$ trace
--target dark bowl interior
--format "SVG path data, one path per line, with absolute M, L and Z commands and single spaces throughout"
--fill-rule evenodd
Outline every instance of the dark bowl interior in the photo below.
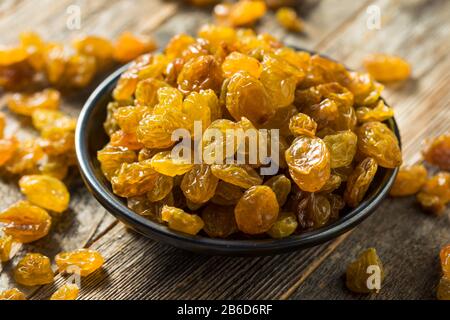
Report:
M 398 169 L 391 169 L 379 168 L 375 178 L 362 203 L 355 209 L 343 211 L 340 219 L 319 229 L 281 239 L 224 240 L 205 237 L 199 235 L 193 236 L 170 230 L 166 226 L 150 221 L 128 209 L 123 199 L 113 194 L 110 184 L 103 175 L 96 157 L 97 152 L 107 143 L 108 138 L 102 126 L 106 116 L 106 106 L 111 99 L 111 93 L 121 73 L 127 69 L 126 65 L 113 73 L 94 91 L 85 104 L 79 117 L 76 135 L 76 151 L 80 169 L 83 178 L 88 188 L 97 200 L 112 214 L 118 219 L 140 233 L 153 239 L 184 249 L 200 253 L 212 254 L 245 256 L 275 254 L 314 246 L 334 238 L 346 232 L 361 222 L 371 214 L 387 195 L 395 179 Z M 394 132 L 400 142 L 400 137 L 397 125 L 393 118 L 385 122 Z

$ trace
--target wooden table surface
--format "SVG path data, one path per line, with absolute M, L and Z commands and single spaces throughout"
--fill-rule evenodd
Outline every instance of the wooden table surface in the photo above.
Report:
M 128 229 L 109 215 L 94 199 L 81 183 L 73 188 L 70 209 L 56 224 L 51 235 L 33 244 L 22 248 L 18 255 L 30 250 L 44 253 L 52 257 L 58 252 L 86 246 L 99 250 L 107 260 L 103 270 L 83 279 L 80 299 L 260 299 L 433 299 L 440 274 L 438 258 L 439 247 L 450 242 L 449 210 L 439 218 L 426 215 L 419 210 L 413 198 L 387 199 L 375 213 L 351 232 L 322 245 L 306 250 L 283 255 L 251 258 L 204 256 L 182 251 L 147 239 Z M 302 35 L 285 33 L 276 23 L 271 12 L 264 18 L 256 29 L 272 33 L 286 43 L 321 52 L 342 61 L 351 68 L 360 69 L 363 57 L 370 52 L 383 52 L 397 54 L 407 59 L 413 65 L 413 78 L 400 85 L 387 86 L 383 96 L 395 109 L 402 136 L 405 163 L 412 163 L 420 159 L 421 140 L 450 130 L 450 0 L 407 0 L 399 1 L 377 0 L 366 1 L 336 0 L 310 1 L 302 0 L 299 9 L 306 24 L 306 32 Z M 2 0 L 0 4 L 0 31 L 2 43 L 13 43 L 21 31 L 32 30 L 39 32 L 48 40 L 68 41 L 81 33 L 96 34 L 113 38 L 124 30 L 153 34 L 162 47 L 172 35 L 182 32 L 194 34 L 200 25 L 211 20 L 210 9 L 199 9 L 184 6 L 172 1 L 149 0 L 59 0 Z M 346 266 L 362 250 L 369 247 L 376 248 L 385 266 L 387 278 L 379 295 L 355 295 L 346 290 L 343 278 Z M 0 210 L 21 198 L 15 181 L 0 180 Z M 31 299 L 47 299 L 66 279 L 58 274 L 55 284 L 34 288 L 23 288 Z M 64 99 L 64 109 L 74 114 L 78 113 L 92 87 Z M 70 30 L 65 26 L 68 18 L 67 8 L 75 3 L 81 10 L 81 30 Z M 18 256 L 11 263 L 3 264 L 0 276 L 0 289 L 16 286 L 10 275 L 11 268 L 18 261 Z M 373 10 L 380 10 L 381 29 L 369 28 L 367 22 Z M 9 113 L 10 130 L 14 130 L 20 121 Z M 1 105 L 4 110 L 4 96 Z

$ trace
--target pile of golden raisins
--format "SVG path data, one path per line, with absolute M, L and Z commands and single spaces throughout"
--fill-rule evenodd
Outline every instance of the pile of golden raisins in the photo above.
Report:
M 74 41 L 72 48 L 68 48 L 58 43 L 45 43 L 36 33 L 23 33 L 20 37 L 20 43 L 17 47 L 0 49 L 0 87 L 4 90 L 36 89 L 34 92 L 16 92 L 8 95 L 7 102 L 9 111 L 19 117 L 27 117 L 39 136 L 20 141 L 15 134 L 6 137 L 6 115 L 0 112 L 0 165 L 1 175 L 17 177 L 20 190 L 25 196 L 27 200 L 21 200 L 0 212 L 0 259 L 2 263 L 10 260 L 15 253 L 13 249 L 16 244 L 24 244 L 34 242 L 48 235 L 52 225 L 52 216 L 63 214 L 69 206 L 70 194 L 63 181 L 76 163 L 74 143 L 74 133 L 77 120 L 60 111 L 61 95 L 59 91 L 51 87 L 84 87 L 89 84 L 97 72 L 104 70 L 114 62 L 127 62 L 144 53 L 155 49 L 155 42 L 125 32 L 113 43 L 106 39 L 95 36 L 87 36 Z M 27 253 L 14 268 L 14 277 L 17 283 L 26 286 L 32 286 L 53 283 L 54 275 L 49 258 L 39 253 Z M 103 265 L 103 259 L 99 253 L 89 249 L 81 249 L 76 251 L 59 254 L 55 259 L 60 272 L 75 273 L 85 277 Z M 76 299 L 79 289 L 76 285 L 68 284 L 58 290 L 50 299 Z M 0 299 L 24 299 L 25 295 L 17 289 L 11 289 L 0 293 Z M 39 90 L 42 85 L 46 89 Z
M 162 53 L 144 55 L 136 59 L 121 76 L 113 93 L 114 101 L 109 103 L 104 127 L 111 140 L 97 154 L 104 176 L 110 181 L 114 193 L 127 199 L 128 206 L 137 213 L 172 229 L 192 235 L 200 232 L 207 236 L 233 239 L 251 236 L 281 238 L 319 228 L 336 220 L 344 207 L 355 208 L 361 203 L 379 168 L 397 168 L 403 161 L 397 137 L 383 121 L 393 117 L 393 110 L 379 98 L 383 87 L 368 74 L 349 71 L 341 64 L 326 58 L 286 47 L 270 34 L 257 34 L 249 29 L 236 29 L 226 26 L 206 25 L 201 27 L 196 38 L 183 34 L 173 37 Z M 279 169 L 268 177 L 259 172 L 267 163 L 241 163 L 223 160 L 237 159 L 237 153 L 227 153 L 227 141 L 235 141 L 237 129 L 275 129 L 279 130 L 278 153 L 269 156 Z M 191 139 L 195 139 L 194 120 L 203 124 L 198 150 L 210 160 L 196 163 L 173 158 L 172 152 L 177 143 L 171 138 L 174 130 L 185 129 Z M 245 156 L 249 155 L 250 147 L 270 150 L 271 140 L 258 135 L 258 146 L 245 145 Z M 223 139 L 207 139 L 213 131 L 221 131 Z

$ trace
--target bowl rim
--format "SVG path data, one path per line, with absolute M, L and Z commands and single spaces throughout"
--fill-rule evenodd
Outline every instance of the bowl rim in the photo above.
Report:
M 110 94 L 121 74 L 128 68 L 129 64 L 119 68 L 109 76 L 94 90 L 85 103 L 79 115 L 75 136 L 76 155 L 81 175 L 88 189 L 105 209 L 114 216 L 140 233 L 157 241 L 164 242 L 183 249 L 196 252 L 219 255 L 232 255 L 247 256 L 275 254 L 302 249 L 320 244 L 335 238 L 351 229 L 372 214 L 387 195 L 400 168 L 389 169 L 383 168 L 386 172 L 381 181 L 380 185 L 371 197 L 363 200 L 360 205 L 335 221 L 321 228 L 280 239 L 268 239 L 230 240 L 190 235 L 174 231 L 163 225 L 147 219 L 130 210 L 122 201 L 100 182 L 96 175 L 94 164 L 89 154 L 88 145 L 87 127 L 92 113 L 97 107 L 100 100 Z M 401 146 L 400 134 L 395 118 L 387 119 Z M 300 48 L 294 48 L 298 50 L 305 50 Z

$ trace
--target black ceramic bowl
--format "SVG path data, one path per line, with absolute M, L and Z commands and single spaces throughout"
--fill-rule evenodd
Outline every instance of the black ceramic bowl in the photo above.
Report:
M 97 152 L 107 143 L 108 138 L 102 126 L 106 116 L 106 106 L 111 99 L 111 94 L 121 73 L 125 71 L 128 66 L 124 66 L 110 76 L 94 91 L 85 104 L 79 117 L 76 134 L 76 151 L 80 169 L 83 178 L 88 188 L 94 196 L 108 211 L 125 224 L 142 234 L 156 240 L 184 249 L 200 253 L 227 255 L 259 255 L 276 254 L 305 248 L 317 245 L 339 236 L 357 225 L 371 214 L 387 195 L 395 179 L 398 169 L 389 169 L 379 168 L 375 178 L 363 201 L 357 208 L 343 212 L 340 219 L 319 229 L 298 235 L 294 235 L 283 239 L 246 240 L 230 240 L 216 239 L 200 236 L 193 236 L 177 232 L 169 229 L 165 226 L 148 220 L 128 209 L 123 199 L 113 194 L 110 184 L 103 175 L 96 157 Z M 398 127 L 393 118 L 385 122 L 394 131 L 400 142 Z

